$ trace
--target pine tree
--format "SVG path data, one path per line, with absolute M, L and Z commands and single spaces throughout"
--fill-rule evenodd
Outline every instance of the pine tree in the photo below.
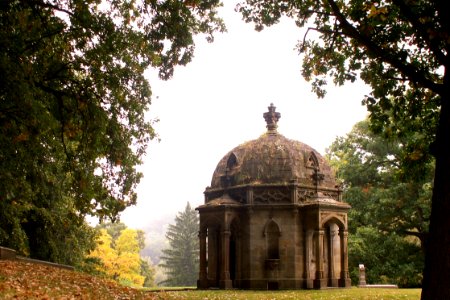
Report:
M 167 270 L 167 280 L 161 283 L 170 286 L 190 286 L 195 285 L 198 273 L 198 260 L 199 250 L 198 235 L 199 219 L 196 211 L 192 209 L 188 201 L 184 212 L 179 212 L 175 219 L 175 225 L 170 224 L 167 231 L 166 236 L 169 242 L 169 248 L 162 251 L 163 255 L 160 259 L 164 262 L 160 265 Z

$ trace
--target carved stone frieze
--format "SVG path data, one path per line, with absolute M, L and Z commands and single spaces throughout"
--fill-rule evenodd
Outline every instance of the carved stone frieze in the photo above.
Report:
M 303 202 L 309 199 L 316 197 L 316 194 L 314 190 L 298 190 L 297 195 L 297 202 Z
M 337 201 L 339 201 L 339 195 L 337 191 L 336 192 L 332 191 L 323 191 L 322 194 L 323 196 L 333 199 Z
M 287 189 L 273 188 L 271 189 L 267 188 L 265 189 L 255 189 L 254 192 L 254 202 L 257 203 L 278 203 L 285 202 L 289 203 L 290 201 L 290 191 Z

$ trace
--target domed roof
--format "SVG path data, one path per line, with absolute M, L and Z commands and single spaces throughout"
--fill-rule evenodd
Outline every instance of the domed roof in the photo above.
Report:
M 231 186 L 250 184 L 284 184 L 294 182 L 304 185 L 325 187 L 330 188 L 335 188 L 336 184 L 330 167 L 322 156 L 313 148 L 301 142 L 289 139 L 278 133 L 276 129 L 278 120 L 282 116 L 277 112 L 275 112 L 276 107 L 271 104 L 268 112 L 263 115 L 266 120 L 268 131 L 257 139 L 242 144 L 229 151 L 219 162 L 214 172 L 211 184 L 211 188 L 223 188 Z

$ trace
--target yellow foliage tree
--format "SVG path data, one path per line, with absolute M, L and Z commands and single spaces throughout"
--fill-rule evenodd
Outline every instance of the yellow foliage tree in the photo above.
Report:
M 145 278 L 144 276 L 140 275 L 140 257 L 138 253 L 122 252 L 118 257 L 117 262 L 117 266 L 118 280 L 123 283 L 135 285 L 139 286 L 143 286 Z
M 122 230 L 118 238 L 117 239 L 115 248 L 118 253 L 126 253 L 124 252 L 131 253 L 139 253 L 140 249 L 138 241 L 138 237 L 137 230 L 127 228 L 123 230 Z
M 123 283 L 138 286 L 142 286 L 146 277 L 140 275 L 141 267 L 141 260 L 139 254 L 139 244 L 137 238 L 137 231 L 132 229 L 124 229 L 121 233 L 116 242 L 115 248 L 111 248 L 112 242 L 112 238 L 105 229 L 100 229 L 100 235 L 97 241 L 97 246 L 95 250 L 90 253 L 90 256 L 100 258 L 104 265 L 97 268 L 109 277 Z
M 91 252 L 89 256 L 94 257 L 101 259 L 103 265 L 97 267 L 98 270 L 104 273 L 109 277 L 113 278 L 116 276 L 115 272 L 116 266 L 117 254 L 116 250 L 111 247 L 112 242 L 112 238 L 105 229 L 100 229 L 100 235 L 97 240 L 97 245 L 95 249 Z

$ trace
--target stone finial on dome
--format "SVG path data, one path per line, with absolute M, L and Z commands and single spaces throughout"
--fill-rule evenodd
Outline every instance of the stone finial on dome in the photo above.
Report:
M 273 104 L 272 102 L 268 108 L 269 111 L 264 113 L 263 116 L 267 124 L 267 126 L 266 126 L 269 132 L 276 132 L 277 127 L 277 123 L 281 115 L 279 112 L 275 112 L 276 108 Z

